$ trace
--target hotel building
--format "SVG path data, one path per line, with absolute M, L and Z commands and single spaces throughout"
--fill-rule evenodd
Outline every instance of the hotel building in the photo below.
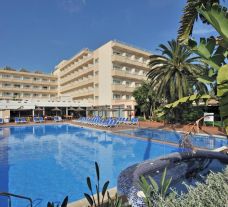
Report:
M 70 97 L 74 100 L 86 102 L 94 106 L 102 106 L 107 105 L 116 108 L 129 106 L 133 109 L 136 104 L 132 94 L 136 87 L 140 86 L 143 81 L 146 80 L 146 75 L 149 70 L 148 64 L 151 53 L 147 51 L 116 41 L 110 41 L 93 51 L 88 49 L 84 49 L 69 60 L 64 60 L 57 65 L 53 73 L 58 79 L 58 97 Z
M 51 74 L 50 75 L 44 74 L 34 73 L 28 72 L 24 72 L 9 70 L 0 70 L 0 100 L 13 99 L 49 99 L 57 97 L 57 88 L 58 84 L 57 82 L 57 78 Z
M 81 106 L 110 106 L 111 108 L 122 109 L 128 107 L 134 108 L 136 103 L 132 95 L 133 91 L 146 79 L 146 75 L 149 70 L 148 64 L 151 53 L 145 50 L 117 41 L 110 41 L 93 51 L 87 49 L 83 49 L 78 53 L 68 60 L 61 61 L 55 68 L 51 75 L 5 70 L 0 70 L 0 99 L 40 99 L 63 100 L 70 100 Z M 119 112 L 119 115 L 123 115 L 123 111 Z M 114 113 L 113 115 L 118 115 Z

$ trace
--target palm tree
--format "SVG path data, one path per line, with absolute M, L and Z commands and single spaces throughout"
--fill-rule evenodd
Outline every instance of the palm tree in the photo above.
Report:
M 208 92 L 206 85 L 198 81 L 197 82 L 197 78 L 206 74 L 207 72 L 207 67 L 203 64 L 198 61 L 198 57 L 193 56 L 190 50 L 185 46 L 178 43 L 178 41 L 173 40 L 168 42 L 168 46 L 163 44 L 159 45 L 159 49 L 163 55 L 151 55 L 149 65 L 151 68 L 147 75 L 151 82 L 151 86 L 156 92 L 157 96 L 160 100 L 162 99 L 168 102 L 172 102 L 185 96 L 191 95 L 196 92 L 200 94 L 200 93 L 204 93 L 204 94 Z
M 181 41 L 187 40 L 192 33 L 193 27 L 196 20 L 197 22 L 197 20 L 199 16 L 203 23 L 208 23 L 205 18 L 201 15 L 198 14 L 197 7 L 201 6 L 202 4 L 205 5 L 211 5 L 215 3 L 220 3 L 220 0 L 187 0 L 187 3 L 183 11 L 183 14 L 181 18 L 180 24 L 181 24 L 178 31 L 178 40 Z

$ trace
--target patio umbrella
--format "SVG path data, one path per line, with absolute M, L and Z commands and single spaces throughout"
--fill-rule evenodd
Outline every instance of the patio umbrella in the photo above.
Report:
M 56 117 L 59 110 L 60 111 L 62 110 L 60 109 L 56 107 L 50 111 L 55 111 L 56 113 Z
M 72 107 L 71 107 L 67 110 L 70 111 L 76 111 L 76 109 Z
M 81 111 L 85 111 L 85 109 L 79 107 L 75 109 L 75 111 L 80 112 Z
M 38 113 L 38 116 L 40 116 L 40 113 L 38 112 L 42 111 L 43 111 L 43 109 L 39 107 L 37 107 L 37 109 L 36 107 L 34 111 L 37 111 Z

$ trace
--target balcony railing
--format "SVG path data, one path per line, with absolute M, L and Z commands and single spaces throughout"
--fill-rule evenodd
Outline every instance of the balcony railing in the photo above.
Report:
M 91 73 L 94 69 L 93 65 L 92 67 L 91 65 L 90 67 L 83 70 L 79 72 L 76 72 L 75 74 L 68 77 L 62 78 L 60 81 L 60 85 L 65 84 L 63 83 L 74 81 L 74 80 L 86 75 L 86 74 Z
M 112 84 L 112 91 L 114 91 L 127 92 L 132 93 L 135 89 L 135 87 L 131 87 L 123 84 Z
M 131 73 L 129 73 L 125 71 L 121 70 L 112 70 L 112 76 L 120 77 L 121 78 L 125 80 L 128 79 L 140 81 L 146 80 L 148 78 L 144 75 L 142 75 Z
M 118 62 L 123 63 L 127 65 L 135 66 L 145 69 L 149 69 L 148 64 L 146 63 L 140 62 L 136 60 L 131 59 L 128 57 L 120 55 L 114 54 L 112 56 L 112 61 L 114 62 Z
M 92 79 L 88 79 L 83 81 L 79 81 L 75 83 L 71 83 L 66 85 L 67 86 L 62 87 L 62 89 L 60 91 L 61 93 L 69 91 L 73 89 L 77 89 L 78 88 L 86 85 L 93 84 L 94 80 L 94 78 L 90 78 Z

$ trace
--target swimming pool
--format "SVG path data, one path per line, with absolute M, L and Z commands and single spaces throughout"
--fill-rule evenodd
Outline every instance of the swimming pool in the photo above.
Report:
M 123 130 L 118 133 L 122 134 L 131 135 L 131 136 L 147 138 L 154 140 L 164 141 L 172 143 L 179 144 L 179 141 L 182 135 L 181 133 L 173 131 L 169 131 L 156 129 L 146 129 L 138 128 L 140 129 L 127 130 Z M 192 144 L 196 147 L 208 149 L 213 149 L 218 148 L 224 146 L 228 146 L 228 139 L 219 136 L 201 135 L 197 134 L 191 136 L 191 140 Z
M 87 176 L 95 177 L 94 160 L 100 164 L 102 181 L 110 180 L 110 187 L 116 186 L 117 178 L 120 172 L 128 166 L 147 159 L 164 155 L 181 150 L 176 147 L 164 144 L 128 138 L 115 134 L 96 130 L 81 128 L 66 124 L 59 125 L 45 125 L 29 126 L 7 127 L 0 128 L 0 191 L 4 191 L 18 194 L 30 197 L 35 201 L 36 206 L 44 207 L 48 201 L 62 201 L 67 194 L 71 202 L 84 197 L 82 193 L 87 192 L 86 181 Z M 17 200 L 13 200 L 13 206 L 17 206 L 24 207 L 28 203 Z M 4 206 L 5 200 L 0 199 L 0 206 Z

